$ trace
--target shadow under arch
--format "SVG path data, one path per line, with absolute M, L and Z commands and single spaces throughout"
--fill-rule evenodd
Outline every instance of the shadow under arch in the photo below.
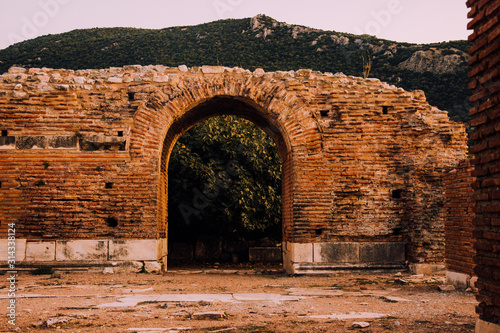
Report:
M 292 150 L 288 135 L 283 127 L 256 103 L 249 98 L 224 95 L 220 95 L 206 99 L 189 107 L 185 113 L 173 121 L 166 134 L 161 151 L 158 204 L 159 228 L 159 238 L 168 239 L 168 167 L 172 151 L 176 143 L 181 136 L 196 124 L 212 117 L 226 115 L 234 115 L 250 121 L 260 128 L 273 139 L 278 149 L 281 161 L 282 177 L 282 238 L 284 242 L 290 238 L 292 223 Z M 164 263 L 166 268 L 166 257 Z

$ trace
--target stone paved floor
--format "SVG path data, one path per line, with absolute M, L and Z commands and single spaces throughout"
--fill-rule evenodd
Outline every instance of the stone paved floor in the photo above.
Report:
M 45 274 L 39 276 L 24 274 L 18 277 L 18 290 L 16 326 L 0 323 L 0 327 L 7 327 L 6 333 L 13 329 L 19 332 L 261 332 L 344 332 L 354 330 L 365 332 L 473 332 L 476 319 L 474 308 L 477 303 L 472 292 L 456 291 L 442 292 L 437 289 L 444 281 L 444 276 L 413 276 L 407 273 L 368 274 L 364 273 L 339 274 L 332 276 L 287 276 L 279 272 L 230 269 L 191 269 L 171 271 L 162 275 L 138 274 L 62 273 L 58 279 Z M 9 301 L 6 293 L 0 293 L 0 306 L 5 309 Z M 6 290 L 7 284 L 2 282 L 0 290 Z M 368 325 L 365 329 L 356 325 Z

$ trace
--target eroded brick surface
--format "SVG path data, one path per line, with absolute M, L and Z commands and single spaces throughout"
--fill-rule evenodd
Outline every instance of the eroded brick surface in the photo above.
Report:
M 466 157 L 466 137 L 463 125 L 450 121 L 446 112 L 429 105 L 422 91 L 409 92 L 376 80 L 320 73 L 307 70 L 268 73 L 258 70 L 253 73 L 245 70 L 205 66 L 188 70 L 161 66 L 126 66 L 100 70 L 12 69 L 0 77 L 0 130 L 9 137 L 15 137 L 15 145 L 0 146 L 1 215 L 2 227 L 9 222 L 16 223 L 19 238 L 36 239 L 165 238 L 167 233 L 167 164 L 173 146 L 180 135 L 198 121 L 217 114 L 235 114 L 251 120 L 265 129 L 277 142 L 283 165 L 283 219 L 284 241 L 295 243 L 330 242 L 385 242 L 406 243 L 407 259 L 416 263 L 444 262 L 444 219 L 442 174 L 451 170 Z
M 477 285 L 480 289 L 478 300 L 481 302 L 477 309 L 481 320 L 497 325 L 491 328 L 491 332 L 500 330 L 500 183 L 500 114 L 499 110 L 500 100 L 499 66 L 500 56 L 499 46 L 500 42 L 500 2 L 495 0 L 468 0 L 467 4 L 470 9 L 469 16 L 471 20 L 467 28 L 474 30 L 468 39 L 474 44 L 469 50 L 471 57 L 469 62 L 471 69 L 469 76 L 471 80 L 470 85 L 473 95 L 470 100 L 474 107 L 470 111 L 472 118 L 470 125 L 476 127 L 475 132 L 470 137 L 475 141 L 471 151 L 475 156 L 474 162 L 475 170 L 473 174 L 476 178 L 474 185 L 474 196 L 476 201 L 474 222 L 476 243 L 475 247 L 477 254 L 475 258 L 476 266 L 475 271 L 479 279 Z M 486 324 L 480 322 L 477 331 L 487 330 Z
M 472 185 L 475 179 L 472 175 L 474 168 L 471 163 L 470 158 L 461 162 L 456 169 L 444 175 L 445 199 L 444 203 L 445 213 L 445 225 L 446 263 L 448 270 L 467 274 L 471 276 L 474 275 L 474 257 L 475 253 L 474 245 L 475 241 L 473 236 L 474 226 L 473 222 L 475 202 L 473 195 Z

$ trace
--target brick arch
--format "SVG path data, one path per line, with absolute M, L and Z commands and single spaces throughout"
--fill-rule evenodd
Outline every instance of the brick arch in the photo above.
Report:
M 198 105 L 218 96 L 224 96 L 246 101 L 247 105 L 252 105 L 258 113 L 273 123 L 284 132 L 289 142 L 289 146 L 303 146 L 312 154 L 317 152 L 316 145 L 321 141 L 320 128 L 305 104 L 296 94 L 292 92 L 281 82 L 277 82 L 271 78 L 257 78 L 249 79 L 244 77 L 226 76 L 217 76 L 213 77 L 202 77 L 188 78 L 167 94 L 158 88 L 147 91 L 149 102 L 135 113 L 132 131 L 131 146 L 147 150 L 145 143 L 150 142 L 149 148 L 160 154 L 163 149 L 162 144 L 170 127 L 178 119 Z M 251 113 L 243 117 L 252 117 Z
M 224 114 L 236 115 L 251 121 L 271 136 L 278 146 L 282 165 L 282 223 L 284 240 L 291 240 L 293 231 L 293 154 L 317 154 L 322 140 L 319 127 L 304 102 L 294 93 L 288 90 L 286 85 L 271 78 L 255 77 L 251 79 L 236 76 L 218 76 L 214 77 L 197 77 L 184 81 L 173 91 L 165 92 L 158 88 L 148 91 L 149 101 L 146 106 L 139 109 L 134 116 L 133 136 L 129 145 L 139 147 L 143 150 L 141 154 L 148 155 L 146 142 L 151 142 L 152 156 L 158 156 L 157 234 L 159 239 L 167 240 L 168 220 L 168 164 L 171 152 L 176 142 L 181 135 L 196 123 L 213 116 Z

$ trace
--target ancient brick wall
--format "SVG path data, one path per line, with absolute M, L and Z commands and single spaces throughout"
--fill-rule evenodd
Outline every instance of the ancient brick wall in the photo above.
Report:
M 166 239 L 168 232 L 167 194 L 169 157 L 176 140 L 195 123 L 217 114 L 233 114 L 249 119 L 267 131 L 277 143 L 283 168 L 283 236 L 287 253 L 295 259 L 324 265 L 326 260 L 334 260 L 338 244 L 348 244 L 354 251 L 347 263 L 354 264 L 364 261 L 381 265 L 393 256 L 400 262 L 406 259 L 413 263 L 444 263 L 444 220 L 442 174 L 451 170 L 466 157 L 466 138 L 464 126 L 450 121 L 446 112 L 429 105 L 422 91 L 409 92 L 376 80 L 321 73 L 308 70 L 266 73 L 262 70 L 250 71 L 220 67 L 172 68 L 161 66 L 126 66 L 122 68 L 80 71 L 12 68 L 0 77 L 0 140 L 1 224 L 16 223 L 18 237 L 30 240 Z
M 475 251 L 474 247 L 473 224 L 475 202 L 473 196 L 472 185 L 475 179 L 472 175 L 474 169 L 469 158 L 463 161 L 452 171 L 444 175 L 443 179 L 445 190 L 445 195 L 444 206 L 446 218 L 445 227 L 445 242 L 446 264 L 448 270 L 465 274 L 470 276 L 474 275 L 474 259 Z
M 471 80 L 470 89 L 474 92 L 471 101 L 474 105 L 470 112 L 473 118 L 470 122 L 471 126 L 475 127 L 475 131 L 470 137 L 475 141 L 471 151 L 475 156 L 474 160 L 476 181 L 474 185 L 476 203 L 475 216 L 476 257 L 476 265 L 475 272 L 478 276 L 479 298 L 480 303 L 476 310 L 480 316 L 477 332 L 486 332 L 489 324 L 496 324 L 496 329 L 488 332 L 500 331 L 500 199 L 500 114 L 499 110 L 500 98 L 500 85 L 499 81 L 500 63 L 500 53 L 499 49 L 500 39 L 500 2 L 495 0 L 468 0 L 467 4 L 470 9 L 469 16 L 472 20 L 467 27 L 474 30 L 469 39 L 473 44 L 469 51 L 471 56 L 469 63 L 471 68 L 469 75 Z

